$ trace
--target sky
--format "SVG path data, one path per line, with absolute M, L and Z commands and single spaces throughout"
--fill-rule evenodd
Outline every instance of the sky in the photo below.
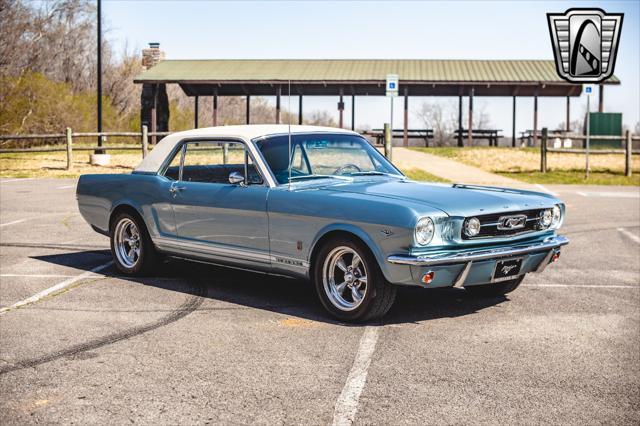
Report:
M 125 46 L 138 52 L 150 42 L 159 42 L 168 59 L 411 59 L 553 59 L 546 12 L 561 13 L 572 7 L 599 7 L 610 13 L 625 13 L 615 71 L 622 85 L 605 87 L 604 100 L 605 112 L 623 112 L 623 124 L 633 129 L 640 120 L 640 1 L 591 2 L 495 1 L 421 1 L 398 2 L 370 1 L 301 1 L 297 2 L 265 1 L 129 1 L 103 0 L 103 16 L 108 38 L 121 48 Z M 381 127 L 389 118 L 389 100 L 383 97 L 357 97 L 356 102 L 356 126 Z M 493 126 L 504 131 L 505 136 L 511 135 L 511 98 L 475 97 L 473 106 L 488 113 Z M 565 118 L 565 98 L 544 98 L 539 98 L 539 127 L 556 128 Z M 520 131 L 533 128 L 533 98 L 518 98 L 516 130 Z M 409 98 L 409 127 L 425 127 L 416 114 L 422 102 L 436 100 L 457 108 L 457 98 Z M 304 111 L 327 110 L 337 118 L 337 97 L 304 97 Z M 587 103 L 585 95 L 571 100 L 572 120 L 582 119 Z M 394 128 L 402 125 L 402 98 L 396 98 L 394 106 Z M 351 107 L 349 97 L 345 103 L 345 125 L 350 126 Z M 597 109 L 597 98 L 591 98 L 591 110 Z M 297 102 L 293 101 L 292 110 L 297 112 Z

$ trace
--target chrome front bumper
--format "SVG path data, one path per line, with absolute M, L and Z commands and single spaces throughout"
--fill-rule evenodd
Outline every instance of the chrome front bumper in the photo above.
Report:
M 549 259 L 551 254 L 562 246 L 569 243 L 569 239 L 561 235 L 547 238 L 541 242 L 525 245 L 518 245 L 470 251 L 447 253 L 441 253 L 415 256 L 399 255 L 394 255 L 388 256 L 387 261 L 394 264 L 400 264 L 418 266 L 438 266 L 442 265 L 467 263 L 469 267 L 471 262 L 490 259 L 496 259 L 506 257 L 524 255 L 531 253 L 549 251 Z

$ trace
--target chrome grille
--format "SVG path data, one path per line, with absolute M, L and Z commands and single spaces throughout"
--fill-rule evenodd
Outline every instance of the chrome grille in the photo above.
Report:
M 536 231 L 542 229 L 540 226 L 540 217 L 544 209 L 527 210 L 512 212 L 506 212 L 474 216 L 480 221 L 481 227 L 479 234 L 472 237 L 465 235 L 464 230 L 464 222 L 463 225 L 462 238 L 466 240 L 486 238 L 510 236 Z M 505 218 L 517 218 L 522 215 L 524 224 L 514 229 L 505 228 Z M 518 219 L 512 221 L 512 224 L 518 224 Z M 468 217 L 465 220 L 469 219 L 472 217 Z

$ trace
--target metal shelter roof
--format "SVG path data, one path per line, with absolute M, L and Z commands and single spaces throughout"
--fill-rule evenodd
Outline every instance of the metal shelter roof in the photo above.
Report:
M 411 96 L 449 96 L 466 95 L 473 86 L 475 96 L 532 96 L 537 92 L 539 96 L 578 96 L 581 92 L 581 85 L 569 83 L 557 75 L 554 61 L 548 60 L 373 60 L 316 60 L 304 59 L 234 60 L 221 59 L 217 60 L 165 60 L 134 78 L 136 83 L 178 83 L 189 96 L 234 95 L 275 95 L 278 86 L 282 87 L 282 95 L 288 93 L 288 82 L 291 81 L 291 95 L 338 95 L 341 91 L 346 95 L 384 95 L 386 74 L 396 73 L 400 78 L 400 95 L 406 93 Z M 603 84 L 620 84 L 619 80 L 614 76 Z

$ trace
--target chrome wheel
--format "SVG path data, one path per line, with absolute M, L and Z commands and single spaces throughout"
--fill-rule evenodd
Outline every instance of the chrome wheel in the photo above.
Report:
M 136 265 L 140 258 L 141 248 L 141 240 L 138 228 L 134 221 L 128 218 L 124 218 L 117 223 L 114 233 L 114 249 L 117 259 L 121 265 L 127 268 L 132 268 Z
M 361 304 L 365 297 L 368 289 L 367 282 L 367 271 L 361 257 L 354 249 L 345 246 L 341 246 L 332 250 L 325 259 L 323 266 L 323 283 L 324 289 L 329 300 L 334 306 L 343 311 L 351 311 L 357 308 Z

